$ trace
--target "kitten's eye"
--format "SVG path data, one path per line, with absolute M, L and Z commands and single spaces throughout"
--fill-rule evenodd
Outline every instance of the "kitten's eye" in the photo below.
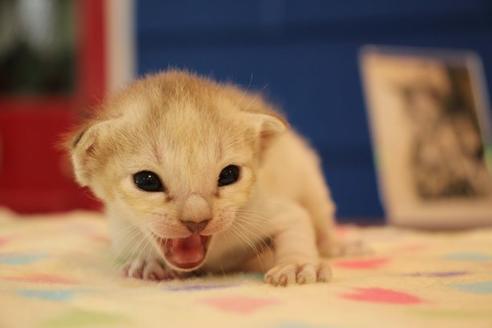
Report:
M 133 174 L 133 180 L 136 186 L 140 189 L 144 191 L 151 192 L 160 192 L 164 191 L 164 187 L 160 179 L 156 173 L 149 171 L 141 171 Z
M 240 169 L 238 166 L 234 165 L 228 165 L 221 171 L 218 180 L 218 186 L 224 186 L 232 184 L 238 181 L 240 173 Z

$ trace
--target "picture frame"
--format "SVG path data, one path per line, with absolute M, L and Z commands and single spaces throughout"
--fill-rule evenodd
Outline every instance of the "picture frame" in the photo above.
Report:
M 478 55 L 471 51 L 398 48 L 367 46 L 360 50 L 360 65 L 379 185 L 379 190 L 389 224 L 430 229 L 443 228 L 460 228 L 492 225 L 492 139 L 489 106 L 481 61 Z

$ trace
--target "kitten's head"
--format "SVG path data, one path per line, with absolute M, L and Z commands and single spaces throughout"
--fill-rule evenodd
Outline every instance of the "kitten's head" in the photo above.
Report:
M 198 268 L 205 260 L 209 241 L 217 233 L 226 231 L 234 221 L 238 212 L 249 200 L 254 190 L 257 166 L 261 163 L 261 156 L 275 136 L 285 130 L 285 121 L 258 96 L 253 96 L 231 86 L 218 84 L 186 73 L 174 71 L 153 76 L 137 82 L 111 100 L 102 105 L 99 116 L 84 125 L 72 139 L 71 150 L 72 160 L 77 181 L 82 185 L 88 186 L 106 205 L 144 233 L 158 250 L 168 264 L 179 270 L 192 270 Z

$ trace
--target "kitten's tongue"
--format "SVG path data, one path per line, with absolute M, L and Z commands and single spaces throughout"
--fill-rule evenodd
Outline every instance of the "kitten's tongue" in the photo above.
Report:
M 165 256 L 171 263 L 181 268 L 192 268 L 201 263 L 204 259 L 206 250 L 205 249 L 205 244 L 208 238 L 209 237 L 204 237 L 197 234 L 194 234 L 186 238 L 172 239 L 168 239 L 165 246 Z

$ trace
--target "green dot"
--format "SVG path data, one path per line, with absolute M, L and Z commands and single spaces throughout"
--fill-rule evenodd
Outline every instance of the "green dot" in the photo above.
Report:
M 42 323 L 42 327 L 49 328 L 59 328 L 82 327 L 96 327 L 99 325 L 110 325 L 121 326 L 121 324 L 127 322 L 126 317 L 116 314 L 107 313 L 103 312 L 92 311 L 78 310 L 72 310 L 61 315 L 48 320 Z

